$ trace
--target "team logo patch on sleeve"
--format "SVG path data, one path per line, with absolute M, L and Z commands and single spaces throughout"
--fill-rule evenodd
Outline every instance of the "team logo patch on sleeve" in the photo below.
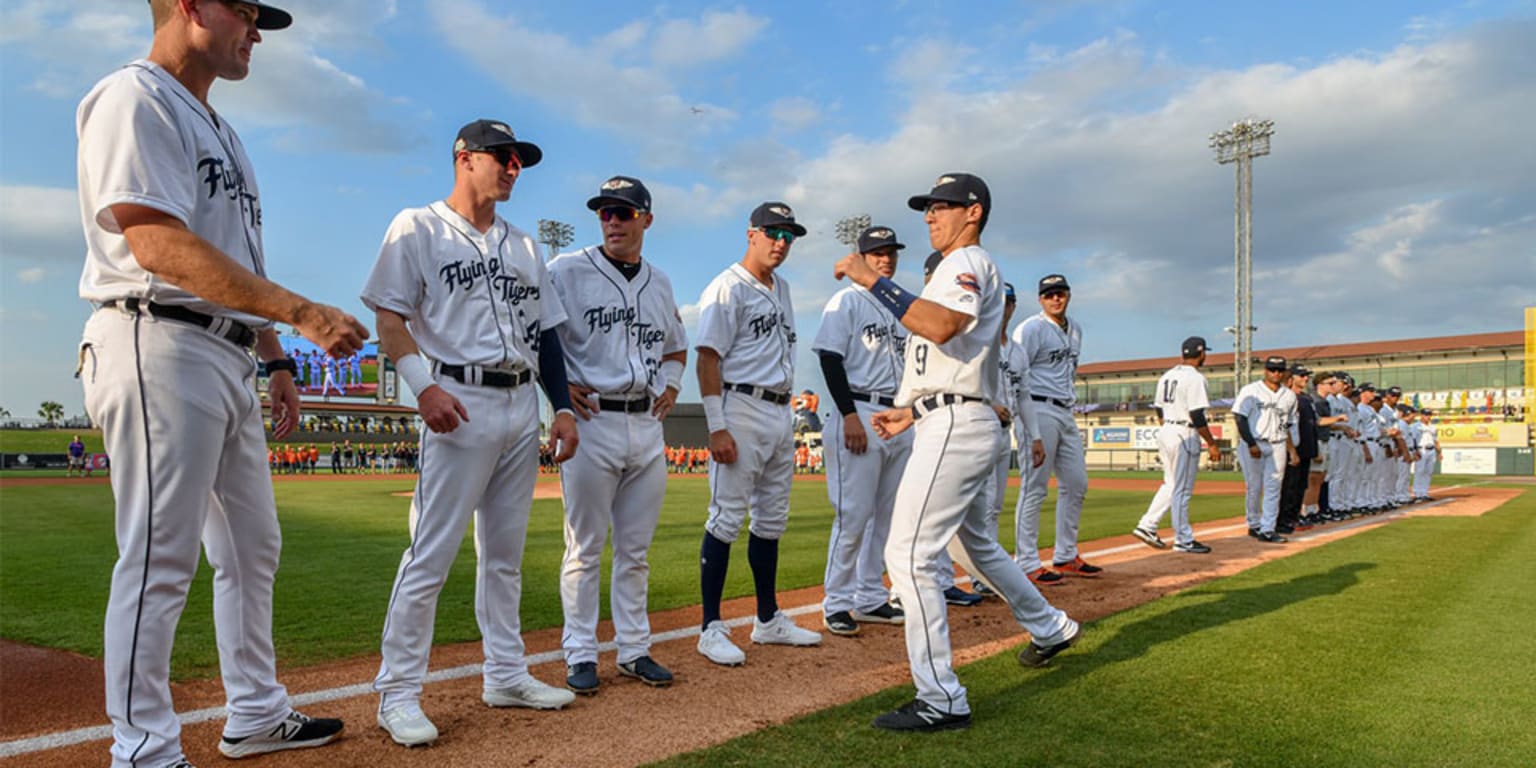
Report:
M 960 273 L 956 278 L 956 284 L 964 290 L 974 294 L 980 294 L 980 288 L 979 281 L 975 274 L 966 272 L 968 273 Z

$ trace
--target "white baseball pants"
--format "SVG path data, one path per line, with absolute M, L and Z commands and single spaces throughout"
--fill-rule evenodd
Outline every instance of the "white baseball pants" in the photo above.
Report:
M 662 423 L 649 413 L 599 412 L 580 424 L 580 449 L 560 468 L 565 510 L 565 551 L 561 573 L 561 593 L 564 616 L 562 643 L 568 664 L 597 661 L 601 563 L 604 547 L 612 529 L 613 552 L 610 603 L 619 663 L 626 663 L 649 654 L 651 638 L 647 607 L 649 566 L 647 556 L 658 522 L 666 481 Z
M 462 544 L 471 516 L 475 521 L 476 577 L 476 617 L 483 639 L 485 688 L 508 687 L 529 678 L 520 630 L 521 564 L 538 463 L 538 403 L 532 385 L 506 389 L 468 385 L 444 376 L 437 383 L 462 402 L 470 417 L 450 433 L 422 432 L 418 482 L 409 512 L 410 545 L 402 556 L 386 614 L 381 645 L 382 662 L 373 686 L 381 695 L 381 709 L 388 709 L 419 699 L 428 664 L 438 595 Z
M 1277 523 L 1279 499 L 1287 455 L 1283 442 L 1275 443 L 1261 440 L 1257 442 L 1262 455 L 1257 458 L 1251 456 L 1247 445 L 1240 442 L 1236 451 L 1245 482 L 1245 511 L 1248 527 L 1263 532 L 1273 532 Z
M 261 405 L 255 390 L 255 362 L 250 353 L 194 325 L 103 308 L 92 314 L 84 327 L 82 378 L 87 412 L 102 429 L 107 452 L 111 457 L 118 557 L 112 573 L 104 630 L 105 703 L 113 728 L 113 766 L 162 765 L 183 756 L 169 682 L 173 639 L 199 559 L 199 543 L 213 570 L 213 605 L 217 645 L 228 714 L 224 732 L 235 737 L 266 731 L 285 718 L 291 708 L 285 688 L 277 682 L 271 631 L 273 582 L 282 544 L 266 454 Z
M 912 453 L 899 487 L 886 556 L 893 586 L 906 612 L 905 631 L 909 663 L 919 698 L 946 713 L 969 713 L 966 691 L 954 673 L 945 601 L 938 583 L 937 554 L 947 548 L 967 571 L 985 581 L 1008 601 L 1016 621 L 1042 644 L 1061 642 L 1070 623 L 1065 613 L 1051 606 L 986 529 L 989 484 L 993 478 L 993 458 L 1002 439 L 1002 428 L 990 406 L 975 402 L 936 409 L 916 423 Z
M 726 392 L 723 405 L 727 426 L 736 444 L 737 460 L 731 464 L 722 464 L 711 458 L 709 469 L 711 499 L 705 528 L 710 535 L 725 543 L 734 543 L 750 514 L 749 533 L 763 539 L 780 539 L 786 527 L 793 472 L 794 443 L 792 414 L 787 405 L 778 405 L 744 393 Z
M 1026 573 L 1040 568 L 1038 536 L 1040 516 L 1051 475 L 1057 478 L 1056 527 L 1053 562 L 1067 563 L 1078 556 L 1077 541 L 1079 524 L 1088 483 L 1084 450 L 1080 432 L 1069 410 L 1050 403 L 1030 401 L 1046 455 L 1046 461 L 1038 468 L 1029 467 L 1030 462 L 1023 462 L 1025 479 L 1016 508 L 1016 562 Z
M 1176 544 L 1186 544 L 1194 540 L 1193 530 L 1189 520 L 1189 509 L 1199 464 L 1201 437 L 1192 427 L 1164 423 L 1159 429 L 1157 438 L 1164 479 L 1137 526 L 1151 532 L 1159 529 L 1163 515 L 1171 512 Z
M 888 537 L 892 510 L 903 471 L 911 452 L 912 436 L 906 433 L 884 441 L 868 426 L 870 417 L 884 407 L 857 401 L 857 413 L 866 430 L 868 439 L 867 450 L 861 455 L 854 454 L 845 447 L 843 420 L 839 415 L 828 419 L 823 436 L 828 495 L 835 513 L 829 538 L 827 566 L 825 570 L 823 612 L 828 615 L 842 611 L 867 610 L 884 604 L 890 599 L 881 575 L 885 572 L 884 549 Z
M 1412 493 L 1414 498 L 1422 498 L 1428 496 L 1432 477 L 1434 471 L 1437 452 L 1432 448 L 1421 449 L 1420 459 L 1414 464 L 1413 471 Z

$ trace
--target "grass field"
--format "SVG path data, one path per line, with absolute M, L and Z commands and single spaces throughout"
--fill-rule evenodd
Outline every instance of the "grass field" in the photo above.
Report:
M 392 580 L 406 542 L 408 499 L 390 494 L 411 489 L 411 480 L 385 479 L 338 482 L 280 482 L 275 483 L 285 549 L 276 584 L 274 632 L 281 663 L 299 665 L 375 652 Z M 102 620 L 115 550 L 110 489 L 104 485 L 23 486 L 4 488 L 0 533 L 0 637 L 99 656 Z M 673 478 L 651 555 L 651 610 L 665 610 L 699 603 L 697 553 L 708 501 L 707 483 L 702 477 Z M 562 624 L 557 575 L 563 550 L 561 505 L 558 500 L 534 501 L 524 565 L 523 627 L 533 630 Z M 789 527 L 781 548 L 780 589 L 821 584 L 832 512 L 822 483 L 795 483 Z M 205 562 L 194 584 L 179 628 L 172 669 L 178 678 L 203 677 L 215 673 L 209 570 Z M 439 602 L 436 642 L 478 640 L 473 614 L 473 548 L 467 539 Z M 1093 491 L 1080 528 L 1083 540 L 1126 533 L 1145 509 L 1148 493 Z M 1198 521 L 1240 514 L 1238 497 L 1199 498 L 1194 514 Z M 736 547 L 725 596 L 751 595 L 751 581 L 743 547 Z M 1004 545 L 1013 548 L 1012 504 L 1018 490 L 1012 488 L 1000 531 Z M 1049 545 L 1054 527 L 1050 498 L 1042 528 L 1042 546 Z
M 910 684 L 664 763 L 670 766 L 932 765 L 1189 766 L 1530 766 L 1536 753 L 1536 612 L 1529 595 L 1536 578 L 1536 490 L 1480 518 L 1405 519 L 1089 624 L 1082 643 L 1045 670 L 1025 670 L 1008 652 L 964 667 L 975 720 L 971 730 L 925 735 L 892 735 L 869 728 L 869 719 L 911 698 Z
M 6 429 L 0 431 L 0 453 L 50 453 L 61 454 L 66 453 L 73 436 L 79 435 L 88 453 L 96 453 L 105 452 L 101 430 L 77 429 L 40 429 L 34 430 Z

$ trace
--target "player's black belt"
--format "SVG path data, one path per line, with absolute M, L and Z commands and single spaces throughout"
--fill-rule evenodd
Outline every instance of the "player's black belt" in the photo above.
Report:
M 857 401 L 874 403 L 889 408 L 894 406 L 894 398 L 886 395 L 880 395 L 858 392 L 850 392 L 851 399 Z
M 1186 420 L 1165 420 L 1164 424 L 1180 426 L 1191 426 L 1190 422 Z
M 528 383 L 533 376 L 528 368 L 517 372 L 500 371 L 453 364 L 439 364 L 438 371 L 462 383 L 497 388 L 512 389 Z M 478 372 L 478 382 L 475 379 Z
M 747 394 L 777 405 L 788 405 L 792 396 L 787 392 L 776 392 L 757 385 L 725 383 L 722 388 L 726 391 L 732 391 Z
M 1032 393 L 1031 398 L 1033 401 L 1052 404 L 1064 409 L 1071 410 L 1071 404 L 1065 401 L 1038 395 L 1033 395 Z
M 981 398 L 950 393 L 937 394 L 919 400 L 910 407 L 914 420 L 920 419 L 926 415 L 940 408 L 965 403 L 984 403 L 985 399 Z
M 652 402 L 649 396 L 638 399 L 625 400 L 598 397 L 599 410 L 605 412 L 632 413 L 641 413 L 649 411 Z
M 1426 451 L 1431 451 L 1436 450 L 1434 446 L 1426 446 L 1428 447 L 1423 447 L 1419 449 L 1421 452 Z
M 156 317 L 198 326 L 242 348 L 252 348 L 256 342 L 256 332 L 246 325 L 226 318 L 218 317 L 191 310 L 181 306 L 159 304 L 136 297 L 131 297 L 118 300 L 109 300 L 101 304 L 102 308 L 114 308 L 121 307 L 130 312 L 137 313 L 141 308 Z

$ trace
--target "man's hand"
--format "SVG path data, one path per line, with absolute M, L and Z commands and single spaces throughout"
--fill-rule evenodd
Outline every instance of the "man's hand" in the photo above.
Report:
M 1262 458 L 1262 452 L 1256 443 L 1248 445 L 1248 452 L 1251 458 Z
M 876 433 L 883 439 L 889 439 L 903 432 L 915 423 L 910 408 L 893 408 L 876 413 L 872 416 L 871 423 Z
M 296 315 L 294 326 L 304 337 L 315 343 L 334 357 L 341 358 L 361 350 L 364 341 L 369 338 L 369 331 L 353 316 L 335 307 L 312 302 L 305 305 Z
M 857 411 L 843 417 L 844 446 L 855 455 L 862 455 L 867 451 L 868 439 L 867 433 Z
M 1339 414 L 1337 418 L 1341 422 L 1347 422 L 1350 420 L 1348 414 Z
M 1359 432 L 1351 428 L 1345 428 L 1345 434 L 1351 439 L 1357 439 L 1359 436 Z
M 442 434 L 450 432 L 457 428 L 461 420 L 465 422 L 469 421 L 467 410 L 457 398 L 447 392 L 439 385 L 434 384 L 418 395 L 418 411 L 429 429 L 434 432 Z
M 679 391 L 676 387 L 668 386 L 661 395 L 654 400 L 651 413 L 657 420 L 664 420 L 673 408 Z
M 1364 457 L 1365 463 L 1370 464 L 1374 463 L 1374 460 L 1368 446 L 1362 446 L 1364 453 Z
M 297 424 L 300 411 L 300 401 L 291 373 L 285 370 L 273 373 L 269 376 L 268 391 L 271 411 L 274 439 L 281 440 L 293 431 Z
M 993 405 L 993 409 L 1004 429 L 1008 429 L 1011 425 L 1012 418 L 1009 409 L 998 405 Z
M 1220 449 L 1218 445 L 1214 443 L 1208 445 L 1209 460 L 1213 464 L 1220 464 Z
M 875 283 L 881 277 L 865 261 L 862 255 L 855 253 L 850 253 L 834 265 L 834 279 L 841 280 L 846 277 L 853 282 L 867 288 Z
M 722 429 L 710 433 L 709 437 L 711 458 L 718 463 L 725 464 L 733 464 L 737 458 L 736 444 L 729 430 Z
M 574 412 L 583 420 L 589 420 L 593 414 L 599 411 L 599 407 L 595 399 L 588 399 L 596 390 L 585 386 L 569 383 L 568 388 Z
M 1301 464 L 1299 453 L 1293 448 L 1288 448 L 1288 457 L 1287 462 L 1288 466 L 1295 467 Z
M 553 455 L 553 461 L 558 464 L 564 462 L 574 456 L 579 442 L 576 422 L 570 413 L 557 413 L 554 417 L 550 429 L 549 447 Z
M 1032 468 L 1038 468 L 1042 466 L 1046 458 L 1046 452 L 1043 445 L 1043 440 L 1037 439 L 1032 442 L 1031 449 L 1031 456 Z

